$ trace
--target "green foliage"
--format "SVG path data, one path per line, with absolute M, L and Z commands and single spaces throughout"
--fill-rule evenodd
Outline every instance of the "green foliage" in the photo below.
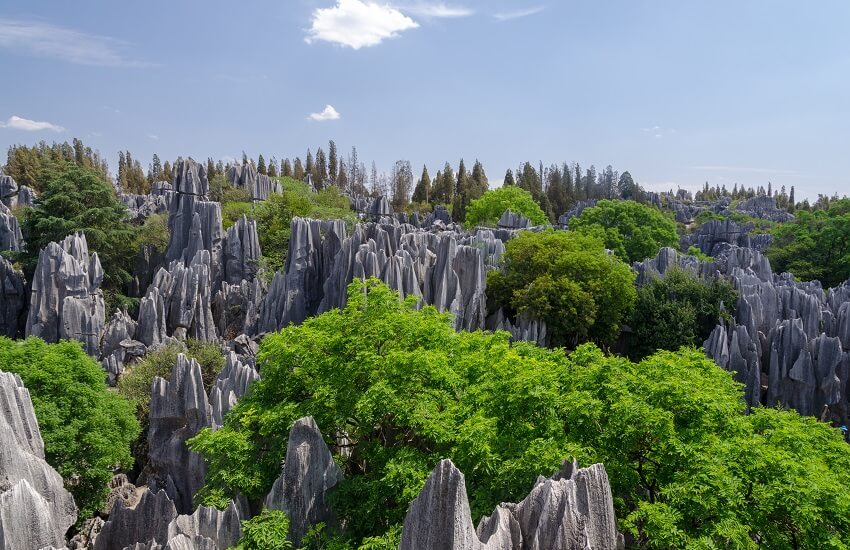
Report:
M 779 226 L 773 231 L 774 243 L 766 250 L 775 272 L 788 271 L 800 280 L 818 280 L 826 287 L 836 286 L 850 278 L 850 199 L 845 198 L 831 201 L 827 210 L 816 210 L 811 212 L 800 210 L 793 221 Z
M 227 202 L 222 204 L 222 218 L 224 231 L 228 229 L 235 224 L 238 220 L 244 216 L 250 218 L 254 218 L 253 205 L 251 202 Z
M 287 538 L 289 527 L 289 520 L 285 513 L 281 511 L 265 509 L 260 514 L 251 519 L 242 522 L 242 537 L 234 550 L 289 550 L 293 548 L 292 544 Z
M 471 201 L 466 208 L 465 225 L 470 228 L 478 226 L 485 226 L 494 227 L 504 212 L 508 210 L 522 215 L 531 220 L 533 225 L 541 225 L 547 223 L 547 216 L 534 199 L 531 193 L 517 186 L 507 186 L 487 191 L 479 198 Z
M 0 337 L 0 369 L 19 374 L 30 393 L 44 444 L 46 459 L 64 479 L 66 488 L 71 492 L 80 511 L 79 517 L 82 522 L 103 505 L 108 483 L 115 468 L 127 470 L 134 464 L 129 445 L 139 432 L 139 425 L 132 413 L 131 407 L 115 393 L 108 391 L 102 367 L 85 353 L 79 343 L 70 341 L 48 344 L 36 337 L 20 342 Z
M 629 200 L 623 201 L 602 200 L 597 203 L 595 207 L 586 209 L 577 217 L 570 220 L 570 229 L 586 234 L 596 235 L 603 239 L 606 247 L 623 260 L 631 263 L 655 256 L 660 248 L 666 246 L 676 246 L 678 242 L 675 222 L 656 208 Z
M 26 216 L 23 227 L 27 243 L 27 252 L 21 256 L 29 274 L 34 271 L 40 250 L 52 241 L 59 242 L 68 235 L 78 231 L 85 232 L 90 252 L 97 252 L 104 271 L 104 288 L 116 290 L 129 280 L 136 254 L 136 228 L 129 223 L 126 208 L 117 197 L 111 184 L 96 172 L 79 167 L 74 164 L 64 164 L 57 168 L 47 168 L 42 171 L 43 192 L 38 198 L 35 206 Z
M 224 359 L 218 344 L 191 339 L 186 342 L 185 348 L 177 343 L 162 347 L 148 354 L 138 362 L 132 365 L 128 365 L 118 382 L 118 393 L 131 404 L 140 419 L 146 417 L 149 410 L 151 386 L 155 377 L 169 378 L 176 363 L 178 354 L 183 353 L 188 357 L 196 359 L 200 365 L 205 388 L 209 390 L 212 386 L 218 374 L 224 366 Z
M 348 528 L 350 548 L 389 548 L 396 544 L 400 522 L 436 462 L 449 457 L 463 471 L 474 519 L 490 513 L 498 502 L 523 499 L 538 474 L 551 475 L 564 459 L 574 457 L 584 464 L 603 462 L 609 475 L 621 526 L 632 533 L 639 548 L 756 548 L 756 541 L 769 548 L 841 547 L 850 543 L 850 450 L 835 429 L 792 412 L 758 409 L 744 416 L 741 385 L 700 351 L 692 348 L 658 353 L 639 363 L 605 355 L 593 345 L 583 345 L 570 355 L 521 343 L 510 345 L 507 333 L 454 332 L 449 317 L 428 306 L 416 311 L 415 299 L 400 301 L 398 295 L 374 280 L 349 286 L 349 304 L 265 338 L 258 358 L 264 375 L 236 407 L 221 430 L 202 432 L 189 444 L 209 461 L 208 486 L 226 495 L 239 491 L 258 502 L 276 479 L 286 448 L 286 434 L 294 419 L 312 414 L 323 432 L 351 440 L 350 455 L 337 457 L 346 477 L 331 496 L 335 509 Z M 346 548 L 345 541 L 316 528 L 308 541 L 326 541 L 328 548 Z
M 167 248 L 170 236 L 168 225 L 168 213 L 152 214 L 147 218 L 139 229 L 136 235 L 135 249 L 139 249 L 143 246 L 151 246 L 156 250 L 163 253 Z
M 601 241 L 597 238 L 576 232 L 547 230 L 542 232 L 522 232 L 506 243 L 502 270 L 488 272 L 487 285 L 488 304 L 494 309 L 502 306 L 510 315 L 525 314 L 545 321 L 553 345 L 572 347 L 589 339 L 605 344 L 611 344 L 618 336 L 621 324 L 630 311 L 636 297 L 633 271 L 619 259 L 607 253 Z
M 634 358 L 642 358 L 660 349 L 672 351 L 688 345 L 700 345 L 707 338 L 721 317 L 729 317 L 724 309 L 734 309 L 738 294 L 732 284 L 721 278 L 702 280 L 686 270 L 675 269 L 668 272 L 665 277 L 656 278 L 639 289 L 637 300 L 630 322 L 634 335 L 630 355 Z
M 710 262 L 715 261 L 713 257 L 703 253 L 698 247 L 694 246 L 690 246 L 687 251 L 687 254 L 695 257 L 699 260 L 703 262 Z
M 310 213 L 312 206 L 308 198 L 292 192 L 285 192 L 281 194 L 272 194 L 269 199 L 257 205 L 254 211 L 254 216 L 257 221 L 261 248 L 267 266 L 271 272 L 281 270 L 285 262 L 290 234 L 290 226 L 292 218 L 306 216 Z

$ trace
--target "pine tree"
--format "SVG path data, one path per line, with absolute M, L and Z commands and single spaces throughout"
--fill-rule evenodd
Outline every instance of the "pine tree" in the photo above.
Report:
M 470 196 L 470 200 L 474 200 L 481 197 L 489 188 L 489 182 L 481 162 L 477 158 L 472 171 L 472 190 Z
M 772 183 L 770 182 L 769 181 L 767 191 L 767 195 L 768 197 L 772 197 L 773 196 L 772 187 Z
M 296 157 L 294 164 L 293 174 L 293 178 L 299 181 L 303 181 L 305 178 L 305 171 L 301 161 L 300 157 Z
M 350 185 L 359 187 L 361 193 L 365 194 L 365 187 L 364 183 L 365 179 L 365 170 L 361 170 L 362 163 L 358 162 L 358 155 L 356 147 L 352 146 L 351 152 L 348 159 L 348 167 L 349 171 L 348 180 Z M 347 191 L 351 192 L 354 190 L 350 189 Z
M 464 159 L 460 159 L 455 186 L 455 190 L 453 200 L 452 217 L 456 222 L 465 220 L 466 208 L 469 202 L 470 189 L 471 185 L 470 177 L 465 167 Z
M 370 183 L 370 194 L 373 196 L 377 196 L 378 178 L 378 174 L 376 164 L 373 160 L 371 164 Z
M 118 172 L 117 177 L 117 181 L 120 188 L 126 191 L 128 189 L 127 184 L 126 159 L 123 151 L 119 151 Z
M 317 150 L 315 162 L 315 171 L 314 182 L 318 190 L 323 189 L 328 181 L 328 168 L 326 156 L 324 151 L 321 147 Z
M 797 206 L 795 200 L 795 189 L 793 185 L 792 185 L 790 189 L 789 198 L 789 203 L 788 210 L 793 213 L 796 209 Z
M 440 178 L 435 183 L 433 190 L 433 194 L 432 201 L 436 204 L 452 205 L 456 183 L 454 172 L 450 164 L 446 162 Z
M 272 159 L 269 161 L 267 173 L 269 177 L 278 177 L 278 164 L 276 159 L 273 156 Z
M 216 176 L 216 169 L 214 160 L 210 157 L 208 157 L 206 164 L 207 177 L 211 180 L 212 178 Z M 159 161 L 156 157 L 154 161 Z
M 257 170 L 259 174 L 267 174 L 267 169 L 266 165 L 265 160 L 262 154 L 260 154 L 258 158 L 258 163 Z
M 505 186 L 511 186 L 516 185 L 516 183 L 514 177 L 513 172 L 511 169 L 507 169 L 503 184 Z
M 395 211 L 402 211 L 409 204 L 410 196 L 413 185 L 413 175 L 410 163 L 409 161 L 403 161 L 399 160 L 394 165 L 391 175 L 392 205 Z
M 281 171 L 281 175 L 285 177 L 293 177 L 293 172 L 291 163 L 288 157 L 282 161 Z
M 341 190 L 345 190 L 349 189 L 350 185 L 348 181 L 348 178 L 346 162 L 341 158 L 339 159 L 338 174 L 336 180 L 336 186 Z
M 337 155 L 337 148 L 334 140 L 329 140 L 328 159 L 328 166 L 329 180 L 332 185 L 338 185 L 339 162 Z
M 173 181 L 173 177 L 172 168 L 170 163 L 167 159 L 163 165 L 162 177 L 164 181 L 171 182 Z
M 308 148 L 305 165 L 304 167 L 305 175 L 307 174 L 314 175 L 314 163 L 313 156 L 310 150 Z
M 423 165 L 423 169 L 422 174 L 415 187 L 412 198 L 413 203 L 418 204 L 429 203 L 431 192 L 431 180 L 427 170 L 427 166 Z

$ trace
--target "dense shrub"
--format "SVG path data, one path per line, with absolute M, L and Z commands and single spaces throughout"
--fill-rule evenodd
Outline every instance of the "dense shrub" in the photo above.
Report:
M 630 312 L 635 299 L 634 274 L 628 265 L 607 253 L 600 239 L 574 232 L 548 230 L 541 232 L 522 232 L 506 243 L 502 270 L 488 272 L 487 285 L 488 304 L 492 308 L 502 307 L 511 315 L 528 315 L 545 321 L 553 345 L 572 347 L 589 339 L 608 345 L 616 340 L 622 323 Z
M 466 209 L 465 225 L 469 228 L 480 226 L 495 227 L 502 214 L 508 210 L 522 215 L 531 220 L 533 225 L 541 225 L 548 222 L 546 215 L 529 192 L 517 186 L 506 185 L 500 188 L 490 190 L 486 192 L 479 198 L 471 201 Z
M 60 473 L 80 510 L 80 522 L 101 508 L 114 469 L 129 469 L 133 463 L 129 445 L 139 433 L 139 425 L 129 404 L 107 388 L 103 368 L 84 352 L 79 343 L 70 341 L 48 344 L 38 338 L 30 338 L 22 342 L 0 337 L 0 369 L 19 374 L 30 393 L 41 433 L 44 440 L 46 460 Z
M 602 238 L 607 248 L 613 251 L 618 257 L 630 263 L 643 260 L 656 255 L 662 246 L 676 246 L 678 242 L 676 223 L 656 208 L 632 201 L 610 200 L 601 200 L 594 207 L 585 209 L 579 216 L 570 220 L 569 229 L 598 236 Z

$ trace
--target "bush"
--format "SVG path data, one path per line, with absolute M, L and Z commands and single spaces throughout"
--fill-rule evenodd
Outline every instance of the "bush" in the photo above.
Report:
M 495 227 L 504 212 L 508 210 L 522 215 L 531 220 L 533 225 L 541 225 L 548 222 L 546 215 L 529 192 L 516 186 L 509 185 L 485 192 L 481 197 L 470 202 L 466 211 L 465 225 L 469 228 L 480 226 Z
M 831 202 L 827 210 L 818 210 L 811 212 L 800 210 L 793 221 L 778 226 L 773 232 L 774 240 L 767 253 L 775 272 L 788 271 L 801 280 L 819 280 L 825 288 L 837 286 L 850 278 L 850 199 L 845 198 Z
M 139 425 L 128 403 L 106 388 L 104 372 L 100 365 L 85 353 L 78 342 L 66 341 L 55 344 L 48 344 L 37 338 L 29 338 L 21 343 L 0 337 L 0 366 L 2 370 L 19 374 L 30 393 L 41 433 L 44 440 L 46 459 L 64 479 L 66 488 L 71 492 L 80 511 L 78 518 L 82 522 L 102 507 L 114 469 L 129 469 L 134 464 L 129 445 L 139 433 Z
M 683 346 L 700 346 L 707 339 L 719 320 L 729 318 L 726 310 L 735 308 L 738 294 L 732 284 L 721 278 L 702 280 L 686 270 L 675 269 L 668 272 L 665 277 L 656 278 L 639 289 L 637 299 L 630 323 L 634 334 L 630 354 L 633 359 L 640 359 L 660 349 L 673 351 Z
M 607 253 L 601 241 L 593 237 L 574 232 L 549 230 L 541 232 L 522 232 L 506 243 L 502 271 L 489 271 L 487 279 L 487 301 L 494 310 L 501 306 L 511 316 L 523 314 L 545 321 L 552 345 L 572 347 L 589 339 L 605 344 L 612 344 L 619 335 L 621 324 L 630 312 L 636 297 L 633 272 L 625 263 Z
M 137 250 L 144 246 L 150 246 L 160 252 L 164 252 L 167 248 L 170 237 L 168 226 L 168 213 L 161 213 L 149 216 L 144 222 L 137 232 L 135 246 Z
M 257 221 L 261 249 L 267 268 L 272 272 L 283 269 L 287 252 L 292 218 L 307 216 L 312 211 L 312 206 L 308 198 L 296 193 L 286 192 L 282 194 L 272 194 L 269 199 L 257 205 L 254 211 L 254 217 Z
M 292 544 L 287 538 L 289 527 L 289 520 L 285 513 L 281 511 L 265 509 L 260 514 L 251 519 L 242 522 L 242 537 L 234 550 L 289 550 L 293 548 Z
M 580 215 L 570 220 L 570 229 L 586 234 L 591 234 L 602 238 L 607 248 L 613 251 L 618 257 L 627 262 L 632 263 L 656 256 L 660 248 L 666 246 L 674 247 L 679 243 L 675 222 L 656 208 L 631 201 L 623 201 L 601 200 L 594 207 L 585 209 Z
M 622 358 L 606 357 L 595 345 L 583 345 L 567 357 L 562 350 L 548 350 L 525 343 L 510 344 L 507 333 L 454 332 L 449 316 L 429 306 L 418 310 L 415 297 L 401 302 L 397 294 L 374 279 L 349 286 L 349 304 L 265 337 L 258 359 L 264 376 L 238 404 L 219 431 L 203 431 L 189 443 L 209 464 L 207 487 L 261 501 L 278 475 L 290 426 L 297 418 L 312 414 L 330 443 L 341 436 L 352 443 L 345 454 L 336 457 L 346 476 L 330 499 L 354 546 L 386 548 L 437 461 L 449 457 L 464 473 L 474 520 L 491 513 L 496 503 L 524 499 L 538 475 L 552 475 L 564 459 L 575 458 L 582 464 L 604 463 L 609 476 L 621 527 L 631 532 L 637 548 L 734 547 L 808 548 L 840 547 L 850 543 L 850 450 L 837 430 L 792 412 L 758 409 L 744 416 L 741 386 L 698 349 L 658 353 L 637 364 Z
M 225 231 L 235 224 L 243 215 L 249 218 L 254 218 L 254 208 L 252 202 L 228 202 L 226 203 L 222 203 L 222 211 L 223 227 Z

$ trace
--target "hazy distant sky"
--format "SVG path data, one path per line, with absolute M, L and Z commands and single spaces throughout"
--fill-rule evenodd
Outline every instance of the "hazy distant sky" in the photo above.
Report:
M 79 137 L 105 154 L 114 168 L 118 149 L 128 149 L 146 165 L 152 155 L 211 157 L 300 156 L 333 138 L 344 152 L 356 144 L 361 160 L 375 160 L 384 171 L 397 159 L 410 159 L 417 174 L 425 162 L 433 174 L 446 161 L 481 159 L 492 182 L 522 161 L 572 162 L 631 171 L 635 179 L 650 189 L 695 188 L 703 184 L 796 186 L 797 197 L 850 192 L 850 3 L 846 0 L 552 1 L 364 2 L 360 0 L 151 1 L 146 2 L 3 0 L 0 14 L 0 146 Z

